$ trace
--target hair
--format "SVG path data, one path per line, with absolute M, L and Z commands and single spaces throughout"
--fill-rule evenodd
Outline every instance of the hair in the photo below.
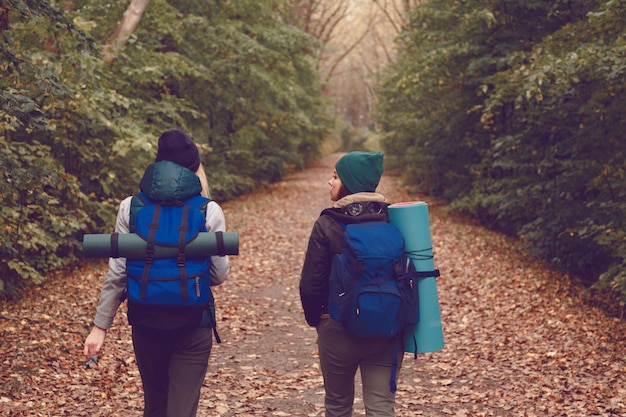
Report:
M 201 162 L 198 168 L 195 172 L 199 179 L 201 183 L 202 189 L 201 194 L 203 197 L 210 198 L 210 188 L 208 182 L 207 176 L 202 163 Z
M 343 183 L 343 181 L 341 181 L 341 186 L 338 195 L 338 200 L 347 196 L 353 194 Z

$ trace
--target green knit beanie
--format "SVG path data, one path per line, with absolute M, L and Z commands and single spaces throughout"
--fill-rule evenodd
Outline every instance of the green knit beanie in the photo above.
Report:
M 345 155 L 335 164 L 335 169 L 344 186 L 352 193 L 367 192 L 375 192 L 383 172 L 383 153 L 379 152 L 369 152 L 355 151 Z

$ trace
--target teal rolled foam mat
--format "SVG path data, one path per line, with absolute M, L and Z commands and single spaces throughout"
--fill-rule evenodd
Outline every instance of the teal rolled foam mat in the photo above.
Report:
M 444 345 L 443 333 L 437 287 L 435 269 L 427 203 L 420 201 L 398 203 L 388 206 L 389 221 L 399 229 L 405 240 L 405 251 L 412 260 L 417 272 L 434 272 L 432 277 L 427 276 L 418 280 L 419 314 L 419 322 L 416 327 L 413 335 L 405 335 L 405 352 L 416 353 L 415 340 L 417 344 L 417 353 L 434 352 L 443 349 Z

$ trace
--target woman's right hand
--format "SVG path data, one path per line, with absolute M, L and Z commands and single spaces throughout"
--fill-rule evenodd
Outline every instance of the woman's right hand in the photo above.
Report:
M 86 339 L 84 345 L 84 353 L 85 357 L 89 359 L 89 358 L 100 353 L 103 346 L 106 334 L 106 330 L 98 327 L 94 326 L 91 332 Z

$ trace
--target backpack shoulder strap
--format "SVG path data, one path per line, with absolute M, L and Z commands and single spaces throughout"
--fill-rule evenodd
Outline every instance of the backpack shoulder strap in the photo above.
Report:
M 186 259 L 185 254 L 186 238 L 186 234 L 189 229 L 188 224 L 187 226 L 189 211 L 192 206 L 185 204 L 181 218 L 181 222 L 179 228 L 178 250 L 177 263 L 179 271 L 181 290 L 183 301 L 187 302 L 188 296 L 186 289 L 187 274 L 186 272 L 185 263 Z
M 130 233 L 136 233 L 136 218 L 137 214 L 141 209 L 147 205 L 151 204 L 150 200 L 141 192 L 139 192 L 132 197 L 131 201 L 129 221 L 129 229 Z
M 158 221 L 160 214 L 161 205 L 156 204 L 152 221 L 149 225 L 149 233 L 146 245 L 145 265 L 143 271 L 141 281 L 140 298 L 145 299 L 147 295 L 147 285 L 149 273 L 151 267 L 154 260 L 154 240 L 156 232 L 159 226 Z

